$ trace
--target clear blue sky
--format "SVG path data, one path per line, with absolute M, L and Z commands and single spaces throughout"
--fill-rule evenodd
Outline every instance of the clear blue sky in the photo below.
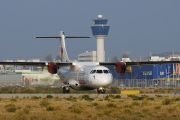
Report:
M 67 36 L 87 36 L 92 36 L 90 39 L 67 39 L 66 42 L 68 54 L 70 59 L 77 59 L 77 55 L 82 52 L 96 50 L 96 38 L 92 35 L 90 27 L 93 23 L 92 19 L 97 18 L 97 14 L 102 14 L 104 18 L 108 18 L 108 24 L 110 27 L 109 35 L 106 37 L 105 42 L 106 60 L 113 55 L 117 55 L 120 59 L 122 51 L 131 51 L 131 59 L 139 58 L 140 56 L 145 57 L 149 56 L 149 52 L 156 53 L 175 51 L 180 52 L 180 0 L 0 0 L 0 60 L 11 59 L 25 59 L 40 58 L 42 61 L 47 53 L 51 53 L 54 59 L 59 51 L 59 41 L 56 39 L 33 39 L 32 36 L 58 36 L 60 31 L 64 31 Z

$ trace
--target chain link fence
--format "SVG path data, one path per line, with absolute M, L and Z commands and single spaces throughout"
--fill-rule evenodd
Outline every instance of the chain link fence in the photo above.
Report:
M 112 85 L 117 87 L 124 88 L 133 88 L 131 87 L 136 88 L 142 87 L 144 88 L 149 87 L 153 88 L 151 87 L 167 88 L 180 88 L 180 79 L 174 79 L 173 78 L 164 80 L 158 79 L 114 79 L 113 83 Z

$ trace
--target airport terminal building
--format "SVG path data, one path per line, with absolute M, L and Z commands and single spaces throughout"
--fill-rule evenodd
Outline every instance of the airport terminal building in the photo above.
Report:
M 123 74 L 120 74 L 113 72 L 114 79 L 114 83 L 113 84 L 117 86 L 128 87 L 180 87 L 180 64 L 176 63 L 178 64 L 171 64 L 153 65 L 148 65 L 136 66 L 132 66 L 132 72 L 127 72 Z M 112 72 L 113 70 L 113 68 L 109 68 L 111 69 Z
M 113 71 L 114 80 L 113 84 L 117 86 L 126 87 L 172 87 L 170 88 L 180 87 L 180 65 L 179 63 L 175 63 L 173 64 L 159 64 L 147 65 L 135 66 L 131 66 L 132 70 L 132 72 L 127 72 L 123 74 L 118 74 L 114 72 L 114 68 L 112 67 L 110 67 L 111 71 Z M 179 60 L 179 57 L 168 57 L 168 58 L 156 56 L 151 56 L 149 60 L 147 61 L 164 61 Z

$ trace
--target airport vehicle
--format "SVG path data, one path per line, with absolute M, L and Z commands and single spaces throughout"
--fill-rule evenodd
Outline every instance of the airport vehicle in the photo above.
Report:
M 109 85 L 111 85 L 113 78 L 111 71 L 106 67 L 104 66 L 115 66 L 115 70 L 119 73 L 123 73 L 131 71 L 130 66 L 133 65 L 151 64 L 173 63 L 180 63 L 180 61 L 165 61 L 135 62 L 127 62 L 125 63 L 117 61 L 118 62 L 110 62 L 112 63 L 106 62 L 76 62 L 78 61 L 72 62 L 70 61 L 66 50 L 65 39 L 68 38 L 89 38 L 91 37 L 71 36 L 65 36 L 63 31 L 61 31 L 60 36 L 54 37 L 33 37 L 36 38 L 59 38 L 60 40 L 61 46 L 61 62 L 51 62 L 53 61 L 45 62 L 0 62 L 0 65 L 5 65 L 26 66 L 39 66 L 43 67 L 47 66 L 48 72 L 52 74 L 57 74 L 65 85 L 62 87 L 63 91 L 63 93 L 69 93 L 71 88 L 78 90 L 88 90 L 97 89 L 98 94 L 99 93 L 105 93 L 106 90 Z

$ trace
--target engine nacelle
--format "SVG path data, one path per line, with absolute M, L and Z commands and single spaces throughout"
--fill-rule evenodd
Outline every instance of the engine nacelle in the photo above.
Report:
M 116 62 L 116 72 L 121 73 L 125 73 L 126 71 L 126 67 L 125 63 L 121 62 Z
M 56 74 L 58 69 L 58 65 L 57 67 L 56 63 L 50 62 L 48 62 L 48 72 L 52 74 Z
M 132 72 L 132 70 L 131 66 L 126 66 L 125 63 L 121 62 L 116 62 L 116 72 L 120 73 L 131 72 Z

